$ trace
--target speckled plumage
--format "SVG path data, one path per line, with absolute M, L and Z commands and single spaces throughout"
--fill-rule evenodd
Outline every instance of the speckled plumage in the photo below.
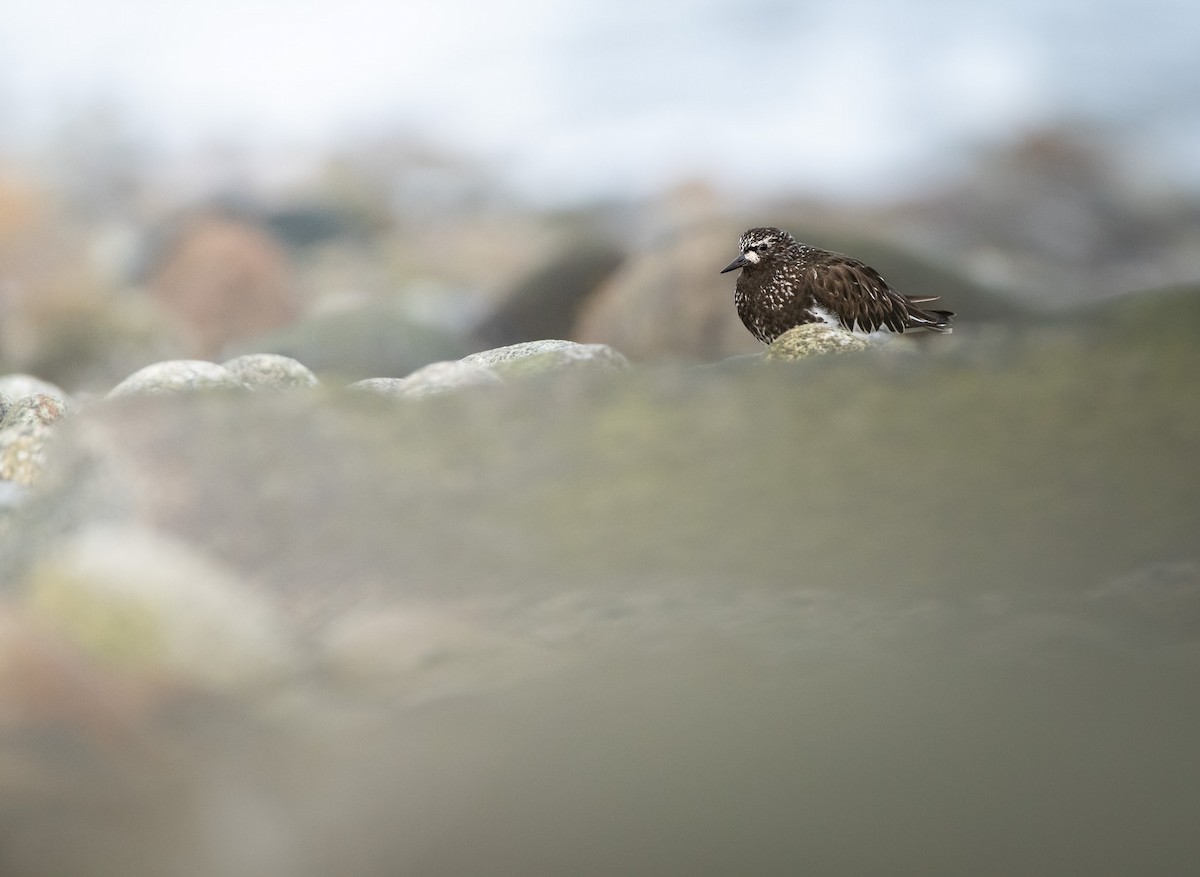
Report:
M 923 329 L 948 333 L 953 312 L 919 308 L 938 297 L 911 297 L 895 292 L 875 269 L 847 256 L 799 243 L 788 232 L 767 226 L 748 230 L 739 240 L 741 254 L 720 273 L 741 269 L 735 288 L 734 300 L 739 316 L 756 339 L 768 344 L 787 330 L 802 324 L 822 322 L 865 334 Z

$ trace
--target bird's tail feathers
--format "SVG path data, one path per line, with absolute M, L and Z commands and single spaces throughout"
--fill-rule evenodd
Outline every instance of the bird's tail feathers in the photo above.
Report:
M 951 321 L 955 314 L 949 311 L 941 310 L 924 310 L 913 308 L 909 314 L 909 327 L 914 328 L 925 328 L 936 332 L 948 334 L 952 332 Z M 921 301 L 921 299 L 913 299 L 913 301 Z

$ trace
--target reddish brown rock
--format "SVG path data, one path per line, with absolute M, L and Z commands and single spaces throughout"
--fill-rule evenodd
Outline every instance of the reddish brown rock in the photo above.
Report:
M 300 308 L 291 278 L 287 254 L 279 242 L 264 230 L 246 222 L 209 215 L 189 222 L 167 246 L 149 278 L 149 292 L 171 312 L 191 338 L 195 356 L 214 356 L 232 340 L 250 337 L 293 322 Z

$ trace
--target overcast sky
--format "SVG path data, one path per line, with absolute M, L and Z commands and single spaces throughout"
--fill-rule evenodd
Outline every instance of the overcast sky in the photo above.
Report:
M 517 185 L 566 192 L 648 189 L 696 173 L 762 187 L 778 182 L 834 189 L 873 185 L 934 169 L 968 144 L 997 141 L 1057 120 L 1096 119 L 1181 165 L 1180 174 L 1200 179 L 1200 167 L 1184 167 L 1200 149 L 1200 16 L 1191 0 L 1017 0 L 1002 7 L 935 1 L 845 0 L 836 4 L 771 0 L 509 1 L 502 6 L 461 0 L 212 0 L 190 3 L 138 0 L 41 0 L 0 5 L 0 148 L 33 143 L 68 112 L 101 102 L 115 107 L 153 145 L 179 151 L 218 142 L 269 150 L 284 145 L 316 148 L 362 135 L 402 129 L 489 161 Z

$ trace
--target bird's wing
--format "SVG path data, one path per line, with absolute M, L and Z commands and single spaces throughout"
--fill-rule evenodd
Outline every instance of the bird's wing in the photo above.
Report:
M 848 329 L 873 332 L 883 327 L 896 332 L 903 332 L 907 324 L 908 310 L 905 298 L 891 288 L 878 272 L 857 260 L 841 257 L 827 264 L 822 282 L 817 283 L 814 293 L 819 303 L 828 310 L 841 315 L 842 322 Z

